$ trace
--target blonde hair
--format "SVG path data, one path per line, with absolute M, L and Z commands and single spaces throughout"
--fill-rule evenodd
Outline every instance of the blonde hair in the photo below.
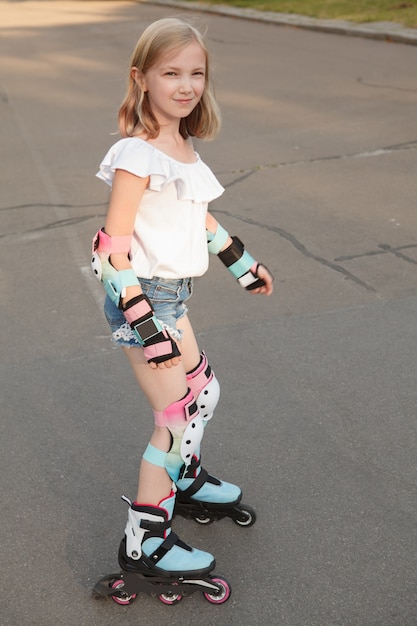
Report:
M 159 135 L 159 125 L 151 109 L 147 93 L 143 91 L 132 76 L 132 68 L 137 68 L 138 72 L 143 75 L 158 62 L 160 58 L 168 53 L 183 49 L 193 41 L 197 41 L 204 51 L 206 58 L 205 87 L 203 94 L 198 104 L 188 116 L 180 120 L 180 133 L 185 138 L 192 136 L 208 140 L 213 139 L 219 131 L 221 122 L 220 113 L 214 94 L 209 65 L 209 54 L 202 34 L 189 23 L 177 18 L 167 18 L 156 21 L 147 27 L 137 42 L 131 61 L 129 75 L 127 93 L 120 107 L 118 116 L 119 130 L 122 137 L 130 137 L 142 132 L 151 140 Z

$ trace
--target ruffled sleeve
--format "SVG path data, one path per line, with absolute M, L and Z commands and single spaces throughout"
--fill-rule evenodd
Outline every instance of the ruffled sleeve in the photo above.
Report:
M 104 181 L 111 186 L 114 174 L 117 169 L 122 169 L 140 177 L 150 177 L 149 189 L 153 191 L 160 191 L 170 184 L 175 184 L 178 200 L 191 200 L 195 202 L 209 202 L 220 196 L 224 191 L 224 189 L 208 166 L 203 162 L 196 153 L 196 163 L 182 163 L 173 159 L 140 138 L 131 137 L 120 140 L 111 147 L 101 163 L 97 177 Z

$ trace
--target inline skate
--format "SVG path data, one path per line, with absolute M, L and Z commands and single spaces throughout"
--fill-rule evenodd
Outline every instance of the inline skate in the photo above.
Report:
M 194 456 L 192 461 L 188 468 L 184 468 L 183 477 L 176 481 L 177 491 L 177 499 L 174 513 L 186 518 L 192 519 L 201 524 L 209 524 L 217 520 L 228 517 L 236 524 L 243 527 L 250 527 L 256 522 L 256 514 L 254 509 L 247 505 L 241 504 L 242 493 L 239 487 L 211 476 L 201 465 L 201 460 Z
M 176 604 L 184 597 L 201 590 L 206 600 L 213 604 L 222 604 L 230 598 L 231 586 L 225 578 L 211 574 L 215 566 L 215 559 L 211 554 L 191 547 L 181 541 L 175 533 L 170 530 L 175 500 L 175 493 L 171 493 L 169 497 L 161 501 L 159 506 L 139 505 L 122 496 L 129 505 L 129 512 L 124 537 L 120 544 L 118 558 L 121 571 L 101 578 L 94 587 L 94 595 L 109 597 L 118 604 L 123 605 L 132 604 L 140 592 L 156 597 L 165 604 Z

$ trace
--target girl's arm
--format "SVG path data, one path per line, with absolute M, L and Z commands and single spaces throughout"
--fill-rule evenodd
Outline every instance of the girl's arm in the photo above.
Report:
M 149 178 L 140 178 L 124 170 L 117 169 L 112 182 L 112 188 L 109 206 L 105 224 L 105 232 L 111 236 L 132 236 L 134 228 L 136 214 L 141 200 L 147 186 Z M 118 271 L 131 269 L 131 265 L 127 254 L 123 253 L 111 254 L 110 261 L 113 267 Z M 128 286 L 122 301 L 122 305 L 142 293 L 140 285 Z
M 246 251 L 242 243 L 238 238 L 230 236 L 208 211 L 206 221 L 206 227 L 210 252 L 218 255 L 220 259 L 242 286 L 254 294 L 271 295 L 273 291 L 273 277 L 265 265 L 256 262 Z
M 128 285 L 122 290 L 119 304 L 127 320 L 143 348 L 145 357 L 152 369 L 169 367 L 179 364 L 181 355 L 177 345 L 174 341 L 162 327 L 155 316 L 151 303 L 143 293 L 139 283 L 134 274 Z M 109 206 L 105 224 L 103 237 L 109 236 L 110 245 L 113 237 L 115 242 L 120 238 L 132 237 L 138 208 L 149 181 L 149 177 L 143 178 L 138 177 L 124 170 L 117 169 L 113 178 Z M 108 259 L 113 271 L 122 272 L 128 270 L 132 277 L 132 269 L 127 251 L 110 253 Z M 100 231 L 97 239 L 100 241 Z

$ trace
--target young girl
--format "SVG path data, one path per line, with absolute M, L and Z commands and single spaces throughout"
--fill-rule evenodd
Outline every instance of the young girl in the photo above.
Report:
M 219 130 L 220 119 L 211 84 L 208 53 L 202 36 L 193 26 L 179 19 L 170 18 L 157 21 L 148 27 L 138 41 L 131 63 L 127 94 L 119 112 L 119 127 L 122 138 L 108 152 L 101 164 L 98 176 L 112 187 L 105 227 L 94 238 L 93 270 L 103 283 L 106 291 L 105 314 L 111 327 L 113 340 L 123 348 L 137 380 L 153 411 L 155 428 L 141 463 L 136 501 L 129 503 L 128 520 L 119 553 L 122 568 L 174 575 L 184 574 L 200 576 L 214 569 L 214 559 L 211 554 L 186 546 L 170 529 L 176 496 L 184 502 L 222 505 L 239 503 L 241 496 L 239 487 L 211 477 L 200 466 L 200 444 L 207 421 L 211 418 L 219 396 L 219 386 L 205 354 L 200 351 L 188 317 L 186 303 L 192 292 L 192 278 L 206 273 L 209 253 L 217 254 L 242 286 L 256 294 L 271 295 L 273 279 L 266 267 L 255 262 L 238 239 L 229 235 L 207 211 L 208 202 L 220 196 L 224 190 L 210 170 L 193 150 L 192 137 L 212 140 Z

